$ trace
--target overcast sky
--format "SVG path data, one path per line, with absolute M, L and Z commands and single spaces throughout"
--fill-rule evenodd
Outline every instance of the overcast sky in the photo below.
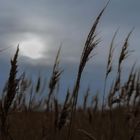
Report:
M 79 61 L 81 52 L 87 35 L 93 23 L 95 18 L 103 7 L 106 4 L 107 0 L 0 0 L 0 50 L 9 47 L 13 47 L 0 54 L 1 72 L 6 73 L 8 68 L 7 64 L 14 53 L 16 47 L 19 42 L 20 46 L 20 65 L 22 65 L 30 67 L 30 71 L 33 71 L 35 67 L 36 70 L 41 69 L 45 69 L 45 66 L 50 66 L 54 60 L 56 53 L 61 43 L 62 47 L 61 59 L 63 67 L 65 67 L 67 71 L 72 71 L 71 65 L 75 69 L 76 65 Z M 99 72 L 97 67 L 103 67 L 105 62 L 106 56 L 108 52 L 108 47 L 112 37 L 117 28 L 119 28 L 119 32 L 116 41 L 116 47 L 117 45 L 116 53 L 118 53 L 121 46 L 123 40 L 131 29 L 135 26 L 135 29 L 131 37 L 130 42 L 130 48 L 135 50 L 134 54 L 130 58 L 130 63 L 138 59 L 140 55 L 139 39 L 140 35 L 140 0 L 111 0 L 111 2 L 106 10 L 98 27 L 97 32 L 102 41 L 99 45 L 96 58 L 93 61 L 94 66 L 89 66 L 85 78 L 90 77 L 88 71 L 92 71 L 92 69 Z M 4 80 L 4 75 L 0 78 Z M 94 77 L 96 79 L 98 78 Z

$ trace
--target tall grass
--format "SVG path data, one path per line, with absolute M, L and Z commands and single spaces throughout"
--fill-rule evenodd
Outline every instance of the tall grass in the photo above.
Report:
M 17 50 L 14 57 L 11 61 L 11 67 L 9 75 L 9 77 L 6 87 L 7 87 L 6 90 L 6 94 L 3 99 L 2 101 L 1 99 L 1 106 L 0 104 L 1 108 L 0 121 L 0 130 L 1 138 L 3 139 L 7 139 L 7 137 L 9 137 L 8 127 L 7 120 L 8 114 L 10 110 L 10 108 L 12 104 L 18 90 L 18 84 L 20 80 L 21 79 L 19 79 L 16 77 L 18 69 L 17 71 L 17 61 L 19 49 L 19 47 L 17 47 Z
M 115 38 L 118 32 L 116 31 L 111 41 L 108 56 L 104 82 L 104 89 L 103 93 L 97 92 L 96 94 L 92 92 L 91 88 L 87 87 L 87 90 L 83 99 L 83 105 L 79 107 L 78 101 L 79 93 L 83 72 L 89 60 L 93 55 L 100 41 L 96 33 L 97 27 L 104 12 L 108 4 L 107 4 L 98 15 L 89 33 L 83 49 L 78 67 L 77 77 L 76 77 L 74 86 L 72 89 L 68 89 L 65 97 L 64 103 L 61 104 L 55 93 L 57 90 L 63 70 L 60 66 L 60 55 L 61 49 L 58 50 L 53 67 L 50 79 L 48 83 L 44 80 L 44 75 L 39 74 L 36 78 L 35 82 L 31 80 L 31 78 L 27 77 L 26 72 L 23 72 L 19 77 L 17 76 L 18 68 L 18 58 L 19 48 L 18 46 L 16 52 L 11 62 L 11 67 L 8 80 L 4 88 L 0 102 L 0 139 L 5 140 L 14 139 L 12 140 L 33 139 L 41 140 L 56 139 L 66 140 L 78 139 L 105 140 L 136 140 L 140 139 L 140 70 L 136 68 L 136 62 L 132 66 L 125 82 L 122 82 L 123 76 L 122 70 L 123 68 L 123 63 L 128 57 L 131 52 L 129 49 L 129 39 L 132 32 L 131 30 L 123 42 L 119 56 L 116 76 L 113 83 L 109 83 L 108 77 L 112 78 L 113 66 L 114 48 L 115 50 L 114 44 Z M 109 92 L 105 89 L 108 83 L 110 86 Z M 103 98 L 98 98 L 100 93 Z M 47 93 L 47 96 L 42 95 Z

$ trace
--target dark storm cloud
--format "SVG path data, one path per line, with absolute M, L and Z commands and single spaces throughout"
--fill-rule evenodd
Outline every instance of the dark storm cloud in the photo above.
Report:
M 75 61 L 79 61 L 79 56 L 82 50 L 83 45 L 86 37 L 95 17 L 99 12 L 104 5 L 105 5 L 106 1 L 88 0 L 89 1 L 81 0 L 39 0 L 41 1 L 35 0 L 14 0 L 10 1 L 11 0 L 1 1 L 0 10 L 0 48 L 7 47 L 14 44 L 11 42 L 13 42 L 17 45 L 15 42 L 19 43 L 26 38 L 26 33 L 36 34 L 42 38 L 46 44 L 47 47 L 47 41 L 51 40 L 49 48 L 49 52 L 50 60 L 52 59 L 51 56 L 54 58 L 56 51 L 61 43 L 63 48 L 62 53 L 64 60 L 68 62 L 70 61 L 74 62 Z M 101 30 L 105 37 L 103 35 L 103 41 L 110 41 L 110 38 L 118 26 L 122 29 L 122 32 L 127 33 L 134 25 L 138 29 L 134 32 L 136 32 L 137 36 L 135 36 L 135 44 L 138 43 L 139 28 L 138 24 L 140 21 L 138 18 L 139 8 L 140 3 L 139 0 L 132 1 L 130 0 L 124 1 L 116 0 L 118 1 L 112 0 L 105 13 L 100 26 L 99 31 Z M 44 55 L 47 55 L 45 51 L 44 50 Z
M 48 75 L 52 69 L 52 65 L 54 61 L 58 48 L 62 43 L 61 62 L 62 66 L 65 70 L 61 81 L 62 85 L 68 85 L 63 87 L 72 86 L 75 78 L 77 67 L 85 40 L 88 33 L 92 25 L 95 18 L 103 7 L 106 4 L 107 0 L 0 0 L 0 49 L 5 48 L 11 46 L 15 46 L 26 39 L 28 34 L 36 35 L 42 39 L 46 47 L 43 53 L 44 57 L 42 59 L 34 60 L 30 59 L 26 57 L 20 57 L 19 63 L 21 71 L 26 71 L 34 76 L 36 76 L 38 72 L 42 70 L 44 74 Z M 100 46 L 96 51 L 98 55 L 93 60 L 92 65 L 88 65 L 88 67 L 84 72 L 84 79 L 82 83 L 82 87 L 85 88 L 88 84 L 93 82 L 93 89 L 101 88 L 102 84 L 100 81 L 103 81 L 105 66 L 105 62 L 104 61 L 107 57 L 108 50 L 108 46 L 115 31 L 119 26 L 120 28 L 117 38 L 117 47 L 121 46 L 122 41 L 129 31 L 135 26 L 135 29 L 133 34 L 131 40 L 132 49 L 136 50 L 129 62 L 133 63 L 139 56 L 140 50 L 139 46 L 140 26 L 140 20 L 139 16 L 140 10 L 140 0 L 111 0 L 111 1 L 103 16 L 97 32 L 99 37 L 101 37 L 102 41 L 99 46 Z M 16 49 L 10 49 L 0 54 L 0 64 L 2 67 L 0 72 L 4 74 L 0 78 L 0 84 L 7 79 L 7 73 L 9 72 L 10 60 L 14 53 Z M 84 81 L 90 81 L 85 83 Z

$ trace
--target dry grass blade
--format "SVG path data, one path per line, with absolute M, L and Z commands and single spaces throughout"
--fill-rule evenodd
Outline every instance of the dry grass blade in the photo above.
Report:
M 4 100 L 4 104 L 3 108 L 5 113 L 7 114 L 12 103 L 12 101 L 13 101 L 17 91 L 18 81 L 20 80 L 16 79 L 17 71 L 17 61 L 19 49 L 19 45 L 17 48 L 17 50 L 13 59 L 12 61 L 11 59 L 11 68 L 8 82 L 7 87 L 7 93 Z
M 115 96 L 114 87 L 114 83 L 112 83 L 109 91 L 108 98 L 108 105 L 111 110 L 113 103 L 112 105 L 114 94 Z
M 86 64 L 90 57 L 90 55 L 93 50 L 94 49 L 96 48 L 99 42 L 99 39 L 96 39 L 96 32 L 95 34 L 97 26 L 101 17 L 109 2 L 107 4 L 100 13 L 97 17 L 90 31 L 86 41 L 85 44 L 82 54 L 79 67 L 77 78 L 75 86 L 73 93 L 73 96 L 77 96 L 78 91 L 80 85 L 80 81 L 82 73 Z M 77 101 L 77 97 L 76 98 L 76 103 Z
M 61 130 L 65 125 L 68 119 L 70 111 L 71 104 L 71 100 L 69 98 L 70 96 L 69 89 L 68 89 L 64 104 L 61 112 L 58 124 L 58 129 Z
M 72 125 L 73 118 L 75 114 L 78 97 L 78 94 L 80 85 L 80 81 L 81 79 L 82 73 L 87 62 L 91 57 L 90 56 L 91 52 L 96 48 L 99 42 L 99 39 L 96 39 L 96 29 L 101 17 L 110 1 L 111 0 L 109 0 L 105 7 L 102 10 L 97 17 L 89 33 L 86 41 L 85 44 L 81 57 L 80 63 L 78 71 L 77 80 L 76 78 L 76 83 L 73 90 L 73 97 L 72 110 L 71 114 L 70 125 L 68 133 L 68 139 L 71 139 L 71 135 Z
M 104 109 L 104 108 L 105 104 L 104 106 L 105 102 L 104 104 L 105 100 L 106 88 L 107 80 L 108 76 L 112 70 L 113 57 L 114 49 L 115 49 L 114 46 L 114 41 L 117 34 L 118 30 L 114 33 L 114 35 L 111 42 L 109 52 L 107 63 L 106 72 L 104 84 L 103 98 L 102 103 L 102 113 Z
M 58 101 L 58 100 L 54 98 L 54 105 L 55 113 L 54 117 L 55 116 L 54 120 L 54 124 L 55 130 L 58 126 L 58 122 L 59 114 Z
M 118 30 L 114 33 L 114 35 L 111 42 L 109 52 L 107 64 L 106 73 L 105 79 L 107 79 L 107 78 L 109 74 L 112 70 L 113 57 L 114 49 L 115 49 L 114 46 L 114 41 L 116 37 Z
M 1 103 L 1 107 L 0 122 L 0 136 L 2 140 L 6 140 L 9 136 L 10 138 L 9 130 L 8 132 L 7 118 L 10 108 L 13 102 L 17 92 L 18 88 L 18 86 L 20 79 L 18 79 L 16 78 L 17 74 L 17 61 L 19 49 L 19 44 L 16 51 L 16 52 L 13 59 L 11 61 L 11 67 L 9 77 L 7 84 L 6 94 L 4 98 L 3 99 L 3 103 Z
M 49 84 L 49 92 L 47 102 L 47 110 L 49 111 L 50 100 L 54 90 L 55 90 L 57 84 L 59 84 L 59 80 L 61 75 L 63 71 L 63 70 L 60 69 L 59 66 L 60 61 L 59 58 L 60 53 L 61 49 L 61 47 L 60 47 L 57 53 L 57 54 L 53 68 L 53 70 L 51 78 Z
M 88 98 L 89 96 L 90 88 L 88 87 L 86 92 L 84 96 L 83 109 L 85 111 L 86 111 Z
M 96 48 L 99 42 L 99 39 L 96 39 L 96 29 L 101 17 L 104 12 L 110 1 L 111 0 L 109 0 L 106 5 L 99 14 L 96 19 L 89 33 L 86 41 L 85 44 L 82 54 L 80 63 L 79 67 L 79 71 L 78 73 L 80 78 L 80 74 L 81 75 L 84 68 L 86 64 L 86 63 L 91 57 L 90 55 L 94 48 Z
M 133 30 L 131 31 L 130 31 L 125 40 L 121 50 L 120 57 L 119 55 L 118 69 L 117 75 L 114 86 L 114 91 L 112 92 L 116 93 L 114 92 L 119 91 L 121 83 L 121 77 L 122 71 L 121 73 L 122 69 L 122 66 L 121 68 L 122 63 L 128 56 L 131 51 L 128 50 L 128 45 L 129 47 L 128 43 L 130 36 L 131 35 Z
M 30 93 L 29 98 L 28 112 L 29 111 L 33 110 L 32 109 L 32 107 L 34 99 L 34 95 L 35 95 L 33 91 L 33 85 L 31 85 L 29 95 Z
M 113 89 L 113 90 L 112 92 L 114 96 L 116 92 L 120 90 L 121 82 L 121 77 L 122 71 L 121 73 L 122 69 L 122 66 L 121 68 L 122 63 L 128 56 L 131 51 L 128 50 L 128 45 L 129 47 L 128 43 L 130 36 L 131 35 L 133 30 L 131 30 L 127 36 L 122 47 L 121 52 L 119 57 L 118 68 L 117 75 Z M 118 100 L 117 101 L 118 103 Z
M 93 134 L 91 134 L 86 131 L 82 129 L 80 129 L 76 130 L 83 134 L 88 138 L 91 140 L 97 140 L 91 135 Z
M 140 95 L 140 70 L 137 74 L 136 85 L 136 93 L 134 99 L 134 107 L 136 105 L 136 101 L 137 99 Z
M 37 80 L 36 89 L 37 94 L 38 93 L 41 87 L 41 77 L 40 74 Z
M 110 1 L 111 0 L 109 0 L 106 5 L 99 14 L 96 19 L 88 35 L 85 45 L 82 55 L 81 62 L 83 58 L 84 60 L 85 52 L 87 52 L 88 50 L 89 54 L 91 50 L 92 52 L 92 48 L 96 46 L 95 44 L 99 41 L 95 42 L 97 41 L 94 42 L 96 36 L 95 33 L 97 26 L 102 15 L 108 5 Z
M 98 108 L 99 98 L 98 96 L 99 94 L 98 90 L 95 96 L 93 96 L 93 99 L 91 101 L 91 107 L 93 107 L 93 112 L 96 112 Z
M 119 58 L 118 71 L 119 73 L 121 70 L 121 65 L 124 60 L 128 57 L 130 52 L 131 52 L 133 51 L 129 51 L 128 48 L 129 45 L 128 44 L 129 39 L 131 34 L 132 34 L 133 30 L 131 30 L 127 36 L 122 47 L 122 48 Z

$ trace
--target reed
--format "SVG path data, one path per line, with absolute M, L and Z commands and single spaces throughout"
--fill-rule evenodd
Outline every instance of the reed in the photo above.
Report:
M 133 30 L 131 30 L 124 40 L 118 59 L 117 71 L 114 71 L 113 66 L 115 49 L 114 44 L 118 30 L 114 34 L 110 44 L 105 72 L 105 76 L 103 80 L 103 94 L 99 89 L 96 93 L 92 87 L 87 87 L 86 93 L 83 97 L 83 103 L 81 107 L 78 103 L 79 91 L 84 70 L 89 60 L 94 56 L 96 48 L 100 42 L 100 40 L 96 33 L 97 27 L 104 12 L 109 2 L 102 10 L 97 17 L 88 35 L 82 52 L 74 85 L 72 89 L 68 89 L 65 97 L 64 98 L 64 102 L 61 103 L 55 92 L 60 81 L 63 70 L 60 66 L 60 56 L 61 48 L 58 50 L 52 70 L 50 79 L 48 82 L 40 72 L 35 81 L 31 80 L 24 71 L 20 76 L 17 76 L 18 70 L 18 56 L 19 50 L 18 46 L 16 52 L 11 62 L 11 66 L 9 76 L 0 99 L 0 140 L 7 140 L 30 139 L 43 140 L 50 139 L 73 140 L 77 139 L 104 140 L 136 140 L 140 138 L 140 69 L 136 67 L 137 63 L 133 64 L 127 76 L 127 79 L 123 82 L 124 78 L 123 71 L 124 63 L 128 58 L 132 51 L 129 48 L 129 40 Z M 111 78 L 113 72 L 115 72 L 116 76 L 113 82 L 108 80 L 109 76 Z M 108 92 L 107 88 L 107 84 L 109 84 L 110 88 Z M 0 50 L 1 53 L 6 50 Z M 46 93 L 48 94 L 46 99 Z
M 19 50 L 19 46 L 18 46 L 15 54 L 13 59 L 11 61 L 11 67 L 9 75 L 9 77 L 6 88 L 6 95 L 4 97 L 2 102 L 1 103 L 1 107 L 0 122 L 0 131 L 1 139 L 4 140 L 8 140 L 6 139 L 11 138 L 9 133 L 8 131 L 8 127 L 7 120 L 8 114 L 10 110 L 10 108 L 12 104 L 18 90 L 18 86 L 20 79 L 17 78 L 17 73 L 18 69 L 17 71 L 18 64 L 17 66 L 17 61 Z
M 54 91 L 59 82 L 60 77 L 63 71 L 60 67 L 59 69 L 59 64 L 60 62 L 59 57 L 61 49 L 61 47 L 60 47 L 57 53 L 57 54 L 53 68 L 53 70 L 49 84 L 49 90 L 48 97 L 46 102 L 47 106 L 47 111 L 51 110 L 50 109 L 50 101 Z
M 96 34 L 96 29 L 101 17 L 110 1 L 108 1 L 108 3 L 106 5 L 99 14 L 96 19 L 88 35 L 87 39 L 85 43 L 81 57 L 79 66 L 78 71 L 78 72 L 75 84 L 73 91 L 73 97 L 72 110 L 71 114 L 70 125 L 68 133 L 68 140 L 72 139 L 71 138 L 72 131 L 72 127 L 73 119 L 75 115 L 76 108 L 78 97 L 78 95 L 80 84 L 81 79 L 83 71 L 85 67 L 87 62 L 88 62 L 91 57 L 91 54 L 97 46 L 100 41 L 100 39 L 97 39 Z

